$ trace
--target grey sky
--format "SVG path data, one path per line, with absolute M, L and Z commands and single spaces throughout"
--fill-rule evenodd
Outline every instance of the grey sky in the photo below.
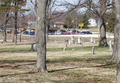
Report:
M 78 3 L 79 0 L 56 0 L 56 4 L 62 4 L 69 3 L 74 4 L 74 5 Z M 67 10 L 66 6 L 58 6 L 60 7 L 56 6 L 52 9 L 54 11 L 55 8 L 57 11 L 67 11 Z M 33 11 L 34 11 L 34 7 L 32 3 L 30 3 L 30 0 L 26 0 L 29 1 L 27 4 L 26 8 L 31 9 Z M 84 10 L 83 8 L 82 11 Z M 33 1 L 34 1 L 35 0 L 33 0 Z M 81 1 L 82 1 L 83 0 L 81 0 Z M 68 6 L 68 8 L 69 8 L 69 7 Z

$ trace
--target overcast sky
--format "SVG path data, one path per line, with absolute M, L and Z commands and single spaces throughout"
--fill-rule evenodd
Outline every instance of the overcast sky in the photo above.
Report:
M 61 4 L 64 3 L 62 4 L 69 3 L 74 4 L 74 5 L 78 3 L 79 0 L 57 0 L 56 3 L 57 4 Z M 60 11 L 66 11 L 68 9 L 64 6 L 60 6 L 58 7 L 54 7 L 58 9 L 55 10 Z M 27 4 L 26 8 L 31 9 L 33 12 L 34 10 L 34 5 L 33 7 L 32 3 L 30 3 L 30 0 L 28 0 L 29 2 Z M 82 12 L 84 10 L 83 8 Z M 33 0 L 33 1 L 34 1 L 35 0 Z M 68 6 L 68 8 L 69 8 L 69 7 Z M 53 10 L 54 10 L 54 9 L 53 8 Z
M 64 2 L 71 3 L 75 3 L 73 4 L 78 3 L 79 0 L 56 0 L 59 2 L 66 3 Z

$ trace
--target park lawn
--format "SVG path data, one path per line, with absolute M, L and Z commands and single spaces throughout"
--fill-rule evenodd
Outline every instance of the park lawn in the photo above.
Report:
M 85 43 L 83 46 L 81 45 L 76 44 L 72 45 L 68 45 L 68 47 L 65 52 L 63 49 L 65 47 L 65 43 L 47 43 L 47 61 L 46 59 L 47 65 L 48 73 L 39 72 L 37 73 L 31 72 L 32 70 L 35 66 L 37 54 L 36 51 L 30 51 L 31 44 L 29 43 L 18 43 L 18 45 L 14 45 L 13 43 L 6 42 L 8 43 L 1 43 L 0 46 L 0 83 L 115 83 L 116 75 L 116 64 L 112 62 L 107 62 L 106 59 L 107 59 L 111 56 L 112 52 L 109 52 L 109 48 L 107 47 L 98 47 L 97 44 L 89 43 Z M 95 48 L 95 54 L 92 54 L 92 49 L 93 45 Z

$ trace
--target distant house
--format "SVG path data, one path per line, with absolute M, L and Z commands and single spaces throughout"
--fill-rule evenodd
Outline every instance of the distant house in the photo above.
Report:
M 54 32 L 58 30 L 58 28 L 54 26 L 50 25 L 49 31 L 52 32 Z
M 97 20 L 93 18 L 91 18 L 88 20 L 89 24 L 88 26 L 91 27 L 96 27 L 97 25 Z
M 28 27 L 27 32 L 29 30 L 33 32 L 35 32 L 35 22 L 28 22 Z M 52 32 L 58 31 L 57 30 L 58 28 L 54 26 L 50 25 L 49 31 Z
M 60 28 L 64 28 L 64 22 L 67 16 L 66 14 L 63 14 L 64 12 L 59 11 L 61 12 L 58 11 L 56 12 L 55 12 L 51 15 L 52 21 L 51 19 L 52 23 L 53 25 L 54 23 L 54 27 L 56 27 L 60 29 Z
M 30 31 L 35 32 L 35 22 L 30 21 L 28 22 L 28 26 L 27 30 L 31 30 L 29 31 L 32 32 Z
M 60 29 L 60 28 L 64 28 L 64 22 L 54 22 L 54 27 L 56 27 Z

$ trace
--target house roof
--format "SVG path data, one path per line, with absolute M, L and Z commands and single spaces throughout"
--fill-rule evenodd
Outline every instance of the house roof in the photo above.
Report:
M 27 27 L 31 28 L 35 28 L 35 23 L 31 24 Z M 57 27 L 55 27 L 51 25 L 50 24 L 50 28 L 54 29 L 52 28 L 57 29 Z
M 49 30 L 56 31 L 58 28 L 51 25 L 50 26 Z
M 31 23 L 27 26 L 30 28 L 35 28 L 35 23 Z
M 50 28 L 58 28 L 56 27 L 55 27 L 51 25 L 50 24 Z

